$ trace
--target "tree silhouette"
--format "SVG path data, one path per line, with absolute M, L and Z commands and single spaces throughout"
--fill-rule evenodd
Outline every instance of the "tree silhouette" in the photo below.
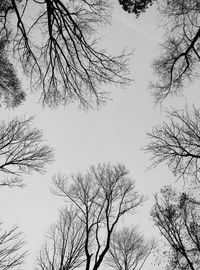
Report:
M 8 41 L 3 37 L 1 37 L 0 40 L 0 98 L 1 102 L 0 106 L 4 105 L 7 107 L 15 107 L 22 103 L 25 99 L 25 94 L 22 90 L 21 88 L 21 84 L 18 78 L 14 68 L 11 62 L 10 62 L 6 53 L 6 48 Z
M 150 0 L 119 0 L 120 3 L 125 11 L 135 14 L 137 18 L 141 12 L 145 12 L 150 5 L 155 4 L 159 14 L 162 19 L 160 26 L 162 26 L 164 30 L 164 41 L 161 42 L 160 50 L 161 52 L 157 58 L 153 62 L 153 69 L 155 73 L 155 77 L 151 83 L 152 92 L 156 102 L 161 102 L 169 95 L 177 95 L 181 93 L 184 87 L 189 85 L 194 79 L 199 78 L 200 45 L 200 16 L 199 18 L 200 5 L 198 0 L 191 1 L 185 0 L 167 0 L 169 1 L 162 0 L 158 1 Z
M 185 111 L 178 111 L 174 109 L 167 112 L 168 121 L 157 127 L 153 128 L 151 132 L 147 134 L 151 141 L 144 149 L 152 154 L 152 167 L 156 166 L 161 163 L 165 162 L 173 173 L 179 178 L 183 176 L 185 179 L 199 180 L 199 172 L 200 150 L 200 114 L 199 110 L 194 108 L 190 112 L 186 107 Z
M 23 185 L 22 178 L 23 173 L 30 173 L 36 171 L 42 173 L 44 169 L 45 164 L 52 162 L 53 158 L 53 150 L 48 146 L 41 143 L 43 142 L 42 135 L 42 131 L 38 129 L 31 128 L 32 118 L 23 119 L 15 118 L 7 123 L 3 122 L 0 125 L 0 170 L 1 174 L 0 187 L 5 185 L 10 187 Z
M 82 1 L 50 0 L 41 1 L 13 0 L 4 0 L 0 8 L 0 32 L 6 35 L 11 32 L 12 36 L 12 42 L 10 47 L 21 64 L 25 73 L 31 77 L 31 86 L 35 89 L 42 89 L 41 98 L 42 102 L 52 107 L 73 102 L 78 102 L 81 107 L 88 108 L 95 104 L 99 105 L 105 102 L 107 98 L 107 94 L 99 88 L 103 84 L 111 83 L 125 85 L 130 81 L 127 76 L 128 72 L 126 64 L 127 58 L 124 52 L 119 56 L 110 56 L 100 49 L 98 43 L 98 39 L 95 34 L 98 26 L 107 24 L 110 19 L 110 6 L 108 1 L 102 0 Z
M 136 227 L 128 228 L 130 227 L 125 227 L 120 230 L 113 233 L 110 247 L 107 258 L 107 264 L 114 269 L 119 270 L 140 270 L 143 266 L 146 260 L 152 251 L 155 245 L 153 241 L 146 241 L 142 235 L 137 231 Z
M 156 0 L 119 0 L 119 4 L 121 5 L 123 9 L 129 13 L 132 13 L 136 15 L 136 17 L 140 17 L 138 16 L 142 13 L 140 12 L 145 12 L 148 7 L 154 3 L 152 2 Z
M 161 101 L 170 94 L 174 95 L 178 94 L 183 90 L 184 86 L 188 84 L 200 75 L 198 71 L 200 56 L 200 45 L 199 41 L 200 33 L 200 27 L 199 12 L 200 8 L 199 1 L 170 0 L 166 2 L 162 0 L 159 6 L 159 11 L 164 21 L 165 33 L 165 39 L 161 47 L 161 53 L 154 62 L 153 65 L 157 78 L 151 85 L 154 90 L 154 96 L 156 101 Z
M 165 261 L 167 258 L 166 269 L 185 270 L 196 270 L 199 268 L 200 258 L 200 239 L 199 237 L 200 227 L 199 204 L 194 204 L 191 202 L 195 199 L 187 199 L 190 195 L 185 196 L 181 193 L 179 194 L 169 186 L 167 186 L 161 190 L 161 194 L 155 196 L 155 204 L 152 211 L 152 217 L 161 234 L 166 241 L 164 244 L 165 247 L 164 250 L 166 249 L 166 243 L 170 249 L 164 251 Z
M 133 181 L 129 178 L 127 169 L 121 164 L 114 166 L 103 164 L 96 167 L 92 166 L 86 175 L 79 174 L 74 175 L 69 178 L 63 175 L 58 175 L 54 177 L 55 188 L 54 191 L 57 195 L 64 197 L 67 202 L 72 205 L 77 212 L 77 215 L 81 222 L 85 232 L 84 245 L 84 249 L 85 263 L 84 268 L 87 270 L 97 270 L 102 263 L 110 247 L 112 234 L 121 217 L 132 212 L 142 203 L 143 199 L 135 190 Z
M 83 264 L 85 260 L 84 253 L 84 249 L 85 241 L 84 243 L 85 236 L 85 232 L 82 223 L 78 217 L 76 212 L 71 209 L 69 211 L 66 207 L 65 209 L 61 210 L 58 222 L 52 226 L 47 236 L 47 239 L 45 244 L 41 250 L 39 255 L 37 259 L 37 264 L 39 269 L 45 270 L 54 269 L 54 270 L 67 269 L 67 270 L 79 268 Z
M 27 251 L 24 251 L 25 242 L 23 239 L 23 235 L 21 231 L 20 233 L 18 226 L 14 226 L 14 227 L 8 230 L 3 230 L 2 225 L 2 223 L 0 223 L 0 269 L 3 270 L 7 270 L 12 269 L 22 264 L 27 254 Z

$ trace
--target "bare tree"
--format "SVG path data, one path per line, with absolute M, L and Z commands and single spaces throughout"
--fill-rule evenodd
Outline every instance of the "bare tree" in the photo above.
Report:
M 175 95 L 180 94 L 185 86 L 187 87 L 190 82 L 199 77 L 200 49 L 200 5 L 199 0 L 142 0 L 119 0 L 120 3 L 125 11 L 132 13 L 139 17 L 141 12 L 146 12 L 147 8 L 152 4 L 157 7 L 158 12 L 161 18 L 160 25 L 164 30 L 164 41 L 161 43 L 159 56 L 153 61 L 153 68 L 155 72 L 155 78 L 151 84 L 151 88 L 153 89 L 153 93 L 156 102 L 162 101 L 164 99 L 170 94 Z
M 85 263 L 85 269 L 88 270 L 92 269 L 97 270 L 101 264 L 110 247 L 111 237 L 113 232 L 121 217 L 128 213 L 132 212 L 142 203 L 143 199 L 135 190 L 133 181 L 129 178 L 127 169 L 121 164 L 114 166 L 102 164 L 96 167 L 92 166 L 86 175 L 79 174 L 70 177 L 70 178 L 60 175 L 54 177 L 55 188 L 54 191 L 57 195 L 64 197 L 68 203 L 71 203 L 76 210 L 79 218 L 83 224 L 85 232 L 85 240 L 84 250 L 86 262 Z
M 199 14 L 200 8 L 200 4 L 198 0 L 187 1 L 183 0 L 172 0 L 168 1 L 157 1 L 159 6 L 159 11 L 162 17 L 163 22 L 163 26 L 167 29 L 165 33 L 165 39 L 161 46 L 161 53 L 153 63 L 153 67 L 158 78 L 159 79 L 152 83 L 152 87 L 154 90 L 154 94 L 156 101 L 161 101 L 170 94 L 174 95 L 178 94 L 182 91 L 183 87 L 199 76 L 200 46 L 200 18 Z
M 200 111 L 194 108 L 190 112 L 186 107 L 185 111 L 178 111 L 174 109 L 168 112 L 167 115 L 169 121 L 164 123 L 160 126 L 154 127 L 148 136 L 152 141 L 146 146 L 145 150 L 152 154 L 152 166 L 156 166 L 161 163 L 166 162 L 169 168 L 171 169 L 175 176 L 182 177 L 190 177 L 195 180 L 199 180 L 199 176 L 200 146 Z
M 24 251 L 25 241 L 24 241 L 22 232 L 20 232 L 18 226 L 14 226 L 14 227 L 6 231 L 2 229 L 2 222 L 0 225 L 0 268 L 1 270 L 5 270 L 12 269 L 22 264 L 27 254 L 27 251 Z
M 164 256 L 167 257 L 168 261 L 166 265 L 166 269 L 183 270 L 195 270 L 199 269 L 200 257 L 200 216 L 199 205 L 195 203 L 194 205 L 192 202 L 194 199 L 189 200 L 185 198 L 192 196 L 186 196 L 181 193 L 178 193 L 170 187 L 168 186 L 161 190 L 160 196 L 156 195 L 155 200 L 155 204 L 152 211 L 152 216 L 155 224 L 166 241 L 164 245 L 166 248 L 166 244 L 169 246 L 169 250 L 164 252 Z
M 0 125 L 0 169 L 1 175 L 0 186 L 6 185 L 9 186 L 18 186 L 22 185 L 22 175 L 25 173 L 30 173 L 34 171 L 40 172 L 40 173 L 44 172 L 44 168 L 45 164 L 50 163 L 53 159 L 53 150 L 48 146 L 43 144 L 42 131 L 38 129 L 31 128 L 32 118 L 23 119 L 15 118 L 7 123 L 3 122 Z
M 60 216 L 58 222 L 53 226 L 51 228 L 47 236 L 47 240 L 45 244 L 41 250 L 38 258 L 37 259 L 38 269 L 47 270 L 51 269 L 58 270 L 65 269 L 67 270 L 79 268 L 85 261 L 84 250 L 85 241 L 84 243 L 85 235 L 84 228 L 81 221 L 78 217 L 76 212 L 71 209 L 69 210 L 66 208 L 60 211 Z
M 95 34 L 98 26 L 107 24 L 110 20 L 110 2 L 106 0 L 77 0 L 73 1 L 63 0 L 27 1 L 29 0 L 3 0 L 4 5 L 0 5 L 0 33 L 7 34 L 12 32 L 12 42 L 10 47 L 22 65 L 25 74 L 31 77 L 31 84 L 34 89 L 42 88 L 41 99 L 43 103 L 53 107 L 71 102 L 77 102 L 85 108 L 91 107 L 95 103 L 98 105 L 104 103 L 107 98 L 107 94 L 98 87 L 102 84 L 115 83 L 122 85 L 129 83 L 127 66 L 126 64 L 127 58 L 124 52 L 119 56 L 114 57 L 106 54 L 104 50 L 99 49 L 98 40 Z M 11 22 L 15 22 L 14 26 Z
M 111 267 L 117 270 L 140 270 L 151 253 L 155 245 L 153 241 L 146 241 L 142 235 L 137 231 L 136 227 L 130 228 L 126 227 L 114 233 L 113 233 L 110 247 L 107 258 L 107 264 Z

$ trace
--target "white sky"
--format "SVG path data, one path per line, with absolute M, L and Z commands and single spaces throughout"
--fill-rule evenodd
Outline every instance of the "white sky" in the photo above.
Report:
M 136 217 L 123 220 L 124 224 L 139 224 L 139 229 L 145 233 L 150 239 L 153 235 L 153 231 L 149 215 L 152 204 L 152 197 L 154 192 L 159 191 L 159 188 L 168 183 L 174 184 L 174 179 L 168 169 L 164 166 L 151 170 L 146 170 L 149 165 L 149 155 L 140 150 L 148 142 L 145 133 L 164 119 L 163 108 L 171 105 L 180 108 L 186 104 L 186 96 L 189 103 L 194 102 L 197 106 L 198 91 L 197 86 L 193 85 L 192 89 L 186 90 L 183 97 L 170 99 L 161 107 L 154 105 L 153 100 L 147 87 L 152 75 L 151 62 L 158 52 L 158 44 L 162 36 L 156 28 L 158 21 L 154 10 L 150 9 L 137 20 L 130 14 L 126 13 L 119 7 L 113 12 L 113 23 L 104 30 L 104 38 L 102 46 L 107 47 L 110 52 L 119 53 L 125 46 L 129 50 L 134 49 L 134 55 L 130 60 L 130 67 L 131 75 L 134 79 L 134 83 L 126 89 L 122 89 L 108 86 L 113 100 L 100 110 L 84 112 L 72 105 L 66 108 L 51 110 L 38 104 L 35 96 L 29 96 L 25 104 L 14 111 L 6 111 L 0 108 L 0 120 L 4 120 L 17 115 L 35 115 L 34 125 L 44 131 L 44 137 L 48 144 L 55 148 L 55 162 L 47 167 L 47 173 L 43 175 L 35 174 L 24 177 L 28 187 L 22 189 L 0 189 L 0 204 L 1 220 L 9 224 L 19 224 L 20 228 L 24 231 L 27 238 L 30 255 L 23 269 L 35 269 L 34 259 L 43 243 L 45 233 L 49 227 L 56 219 L 59 207 L 63 205 L 62 200 L 52 195 L 49 189 L 52 175 L 58 172 L 69 174 L 79 172 L 86 172 L 89 166 L 101 162 L 110 162 L 114 164 L 122 161 L 130 171 L 133 178 L 136 182 L 137 189 L 143 194 L 149 198 Z M 142 270 L 152 270 L 157 268 L 148 264 Z

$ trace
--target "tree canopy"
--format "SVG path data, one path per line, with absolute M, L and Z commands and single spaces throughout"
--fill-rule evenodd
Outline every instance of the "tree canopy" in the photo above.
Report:
M 54 177 L 54 182 L 55 186 L 54 193 L 64 198 L 68 205 L 71 205 L 76 212 L 77 217 L 81 222 L 84 229 L 84 252 L 85 262 L 84 266 L 85 270 L 95 270 L 99 269 L 103 262 L 106 255 L 110 249 L 111 241 L 111 237 L 117 225 L 123 216 L 134 211 L 143 202 L 143 198 L 135 189 L 134 183 L 128 174 L 128 170 L 121 164 L 111 166 L 110 164 L 100 164 L 97 166 L 92 166 L 86 175 L 81 174 L 73 175 L 69 177 L 60 174 Z
M 4 122 L 0 123 L 0 171 L 1 175 L 0 186 L 10 186 L 10 187 L 23 185 L 22 179 L 22 175 L 28 173 L 35 171 L 39 172 L 43 172 L 45 165 L 53 161 L 53 149 L 47 145 L 43 144 L 42 131 L 36 128 L 31 128 L 33 118 L 14 118 L 8 122 Z
M 20 80 L 19 79 L 15 69 L 13 65 L 9 60 L 8 58 L 8 54 L 6 52 L 6 48 L 5 48 L 8 44 L 6 43 L 10 42 L 4 37 L 0 37 L 0 106 L 4 105 L 7 107 L 16 107 L 22 103 L 25 99 L 25 93 L 22 89 Z
M 163 42 L 161 40 L 160 53 L 153 62 L 153 68 L 155 76 L 151 83 L 152 92 L 156 102 L 160 102 L 169 95 L 177 95 L 181 93 L 186 86 L 194 80 L 199 77 L 200 47 L 200 4 L 198 0 L 167 0 L 169 1 L 162 0 L 158 1 L 150 0 L 119 0 L 120 3 L 125 11 L 132 13 L 138 18 L 141 12 L 146 12 L 148 7 L 153 4 L 156 6 L 161 18 L 160 26 L 164 29 Z
M 15 269 L 23 264 L 24 260 L 28 253 L 24 248 L 26 243 L 24 239 L 23 232 L 19 231 L 19 227 L 16 225 L 11 228 L 7 230 L 4 229 L 2 223 L 0 223 L 0 269 L 3 270 Z
M 199 152 L 200 148 L 200 112 L 194 106 L 192 110 L 187 109 L 179 111 L 175 109 L 167 112 L 167 116 L 168 120 L 161 125 L 153 128 L 152 131 L 147 134 L 150 141 L 145 150 L 152 155 L 151 159 L 153 167 L 158 165 L 162 163 L 166 163 L 175 176 L 194 181 L 199 181 L 199 166 L 200 156 Z
M 46 270 L 52 269 L 56 270 L 65 269 L 69 270 L 76 269 L 82 266 L 86 259 L 84 255 L 85 239 L 85 229 L 82 223 L 77 214 L 77 212 L 72 209 L 65 208 L 61 210 L 58 221 L 51 227 L 46 237 L 46 241 L 40 252 L 40 253 L 37 259 L 37 264 L 39 269 Z
M 191 1 L 179 0 L 172 0 L 168 1 L 158 1 L 159 11 L 163 19 L 163 27 L 166 27 L 164 40 L 161 45 L 161 53 L 154 62 L 153 67 L 158 80 L 156 80 L 152 83 L 152 87 L 154 90 L 154 95 L 157 101 L 161 101 L 170 94 L 175 95 L 181 93 L 185 86 L 187 86 L 190 82 L 199 77 L 200 45 L 199 47 L 200 27 L 200 19 L 199 14 L 200 8 L 200 4 L 198 0 Z
M 148 7 L 154 3 L 152 2 L 156 0 L 119 0 L 119 4 L 121 5 L 123 9 L 129 13 L 132 13 L 136 15 L 136 17 L 140 17 L 138 16 L 142 13 L 140 12 L 145 12 Z
M 104 103 L 108 97 L 108 91 L 102 90 L 103 85 L 110 83 L 124 85 L 129 84 L 128 71 L 126 63 L 127 59 L 125 52 L 118 56 L 111 56 L 102 49 L 100 49 L 98 38 L 95 33 L 99 26 L 107 24 L 110 20 L 111 10 L 110 1 L 94 0 L 90 1 L 80 0 L 71 1 L 61 0 L 30 1 L 26 0 L 4 0 L 0 6 L 0 34 L 12 40 L 8 48 L 14 55 L 22 66 L 24 72 L 30 79 L 30 84 L 33 89 L 41 89 L 41 102 L 51 107 L 57 106 L 61 104 L 65 105 L 71 102 L 76 102 L 81 106 L 85 108 Z
M 107 264 L 114 269 L 119 270 L 140 270 L 143 266 L 148 257 L 151 253 L 155 246 L 153 241 L 146 241 L 142 234 L 139 233 L 136 227 L 126 227 L 114 232 L 112 236 L 112 239 L 110 247 L 107 258 Z
M 183 193 L 179 193 L 169 186 L 162 188 L 161 193 L 155 196 L 155 204 L 152 211 L 152 217 L 155 224 L 164 238 L 165 239 L 163 247 L 160 248 L 163 251 L 163 255 L 161 259 L 166 262 L 165 269 L 184 270 L 196 270 L 199 268 L 200 258 L 200 243 L 199 232 L 200 228 L 199 203 L 196 203 L 194 198 L 192 198 L 190 194 Z

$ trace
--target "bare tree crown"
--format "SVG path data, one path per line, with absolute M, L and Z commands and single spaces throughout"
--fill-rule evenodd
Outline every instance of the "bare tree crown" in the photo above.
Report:
M 177 192 L 169 186 L 162 188 L 160 194 L 155 196 L 155 204 L 152 211 L 152 217 L 155 224 L 166 241 L 161 249 L 161 250 L 165 250 L 161 259 L 166 262 L 166 269 L 175 269 L 180 270 L 185 269 L 192 270 L 196 270 L 199 268 L 200 258 L 200 239 L 199 237 L 200 227 L 199 204 L 193 203 L 194 199 L 187 195 L 188 199 L 181 193 Z
M 87 1 L 83 0 L 67 1 L 69 0 L 47 0 L 43 1 L 13 0 L 4 0 L 2 5 L 0 5 L 0 33 L 5 36 L 7 40 L 11 39 L 10 47 L 22 66 L 24 71 L 30 78 L 32 88 L 37 89 L 42 89 L 41 98 L 42 102 L 52 107 L 72 102 L 76 102 L 84 108 L 102 104 L 106 101 L 108 93 L 100 89 L 101 84 L 111 83 L 123 85 L 129 84 L 128 71 L 126 63 L 127 58 L 124 52 L 118 56 L 110 56 L 103 50 L 99 49 L 98 40 L 95 34 L 97 27 L 101 24 L 107 24 L 110 20 L 110 1 L 94 0 Z M 29 14 L 31 10 L 34 14 Z
M 114 166 L 104 164 L 102 165 L 99 164 L 97 167 L 92 166 L 86 175 L 79 174 L 68 177 L 61 175 L 54 176 L 54 182 L 55 186 L 54 193 L 65 198 L 67 202 L 72 204 L 78 212 L 78 216 L 85 229 L 85 245 L 84 250 L 86 259 L 85 268 L 87 270 L 94 269 L 92 270 L 97 270 L 102 263 L 104 258 L 110 247 L 111 236 L 121 217 L 126 214 L 134 211 L 143 201 L 143 197 L 138 194 L 135 190 L 134 183 L 128 175 L 128 170 L 121 164 Z
M 85 232 L 84 227 L 78 217 L 77 212 L 72 209 L 63 208 L 60 212 L 59 220 L 53 225 L 47 235 L 47 239 L 44 245 L 41 250 L 39 255 L 37 259 L 37 264 L 39 268 L 45 270 L 54 269 L 56 270 L 65 269 L 69 270 L 76 269 L 82 266 L 85 261 L 84 250 L 85 241 L 84 243 L 85 236 Z
M 21 231 L 20 232 L 18 226 L 12 226 L 14 227 L 8 230 L 4 230 L 2 226 L 2 223 L 0 223 L 0 269 L 3 270 L 7 270 L 15 268 L 23 264 L 25 258 L 27 254 L 27 252 L 24 248 L 25 244 L 26 244 L 23 238 L 23 235 Z
M 174 109 L 168 112 L 168 121 L 159 126 L 152 129 L 148 136 L 151 141 L 144 149 L 152 154 L 152 166 L 156 166 L 161 163 L 165 162 L 172 171 L 175 176 L 189 178 L 193 180 L 199 180 L 199 170 L 200 148 L 200 114 L 199 110 L 194 108 L 190 112 L 186 107 L 185 111 L 178 111 Z
M 140 270 L 151 253 L 155 246 L 154 241 L 146 241 L 144 237 L 139 233 L 136 227 L 126 227 L 114 232 L 112 236 L 112 239 L 110 247 L 107 258 L 107 264 L 114 269 L 119 270 Z
M 36 128 L 31 128 L 32 118 L 22 119 L 24 118 L 16 118 L 7 123 L 3 121 L 0 125 L 0 170 L 2 178 L 0 185 L 14 186 L 22 184 L 22 178 L 21 178 L 24 173 L 30 173 L 34 171 L 40 172 L 40 173 L 44 172 L 44 166 L 49 163 L 53 161 L 53 150 L 48 146 L 43 144 L 42 131 Z
M 165 29 L 165 36 L 164 41 L 161 46 L 161 53 L 154 62 L 153 66 L 157 79 L 151 85 L 154 91 L 154 95 L 156 102 L 161 101 L 170 94 L 175 95 L 179 94 L 185 86 L 199 76 L 200 46 L 200 18 L 199 14 L 200 8 L 199 0 L 170 0 L 168 1 L 157 1 L 158 5 L 158 8 L 164 22 L 163 26 Z

